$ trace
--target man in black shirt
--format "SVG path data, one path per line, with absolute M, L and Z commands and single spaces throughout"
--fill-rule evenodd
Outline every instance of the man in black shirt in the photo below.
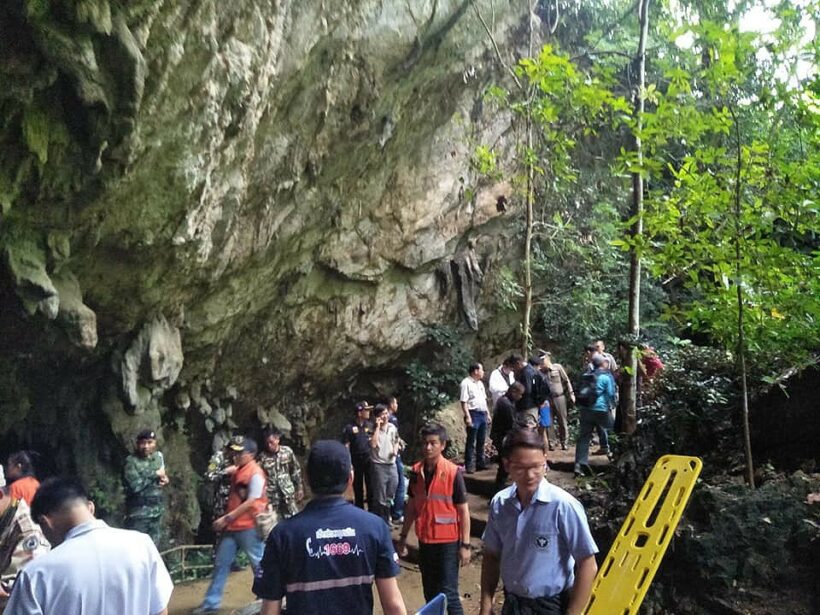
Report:
M 496 489 L 502 489 L 505 485 L 508 476 L 500 459 L 503 438 L 515 428 L 516 405 L 524 393 L 524 384 L 515 381 L 497 401 L 493 409 L 493 416 L 492 427 L 490 436 L 494 446 L 499 454 L 499 460 L 496 481 Z
M 548 396 L 548 387 L 538 368 L 543 360 L 538 357 L 531 357 L 523 368 L 515 373 L 516 381 L 521 383 L 524 388 L 523 394 L 516 404 L 519 422 L 526 423 L 528 427 L 534 428 L 538 425 L 539 413 L 539 407 Z
M 371 464 L 371 445 L 370 440 L 374 430 L 373 424 L 370 420 L 370 413 L 372 406 L 365 400 L 356 405 L 356 419 L 344 428 L 341 440 L 350 452 L 354 473 L 354 480 L 353 485 L 355 504 L 360 508 L 364 509 L 364 491 L 366 486 L 368 505 L 368 510 L 372 509 Z

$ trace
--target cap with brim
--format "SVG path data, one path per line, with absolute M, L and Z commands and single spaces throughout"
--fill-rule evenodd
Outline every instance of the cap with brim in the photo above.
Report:
M 225 445 L 226 448 L 230 448 L 233 450 L 241 451 L 244 444 L 244 440 L 245 440 L 244 436 L 239 435 L 231 436 L 229 440 Z M 231 448 L 233 447 L 239 447 L 237 448 Z
M 307 463 L 307 468 L 311 489 L 316 492 L 337 493 L 343 492 L 347 484 L 351 469 L 351 458 L 348 450 L 341 442 L 334 440 L 319 440 L 312 446 Z
M 156 439 L 156 435 L 154 431 L 150 429 L 144 429 L 137 434 L 136 440 L 139 441 L 143 440 Z
M 257 442 L 251 438 L 243 437 L 239 443 L 233 437 L 228 447 L 231 451 L 238 452 L 256 453 L 258 450 Z
M 357 404 L 356 405 L 356 410 L 357 412 L 365 410 L 368 410 L 373 408 L 372 404 L 371 406 L 367 401 L 362 401 Z

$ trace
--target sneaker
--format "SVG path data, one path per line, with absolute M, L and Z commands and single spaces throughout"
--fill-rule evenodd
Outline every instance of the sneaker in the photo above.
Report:
M 567 444 L 564 442 L 562 442 L 561 445 L 561 449 L 564 451 L 568 450 Z
M 607 449 L 600 448 L 591 454 L 596 455 L 607 455 L 609 454 L 609 450 Z

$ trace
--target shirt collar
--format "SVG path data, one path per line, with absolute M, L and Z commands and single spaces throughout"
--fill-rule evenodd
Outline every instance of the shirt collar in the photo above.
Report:
M 318 507 L 326 508 L 329 507 L 341 506 L 350 503 L 341 496 L 327 496 L 325 497 L 318 497 L 310 501 L 306 506 L 311 508 Z
M 109 527 L 105 521 L 98 519 L 93 519 L 73 527 L 67 533 L 64 539 L 64 542 L 71 539 L 95 530 Z
M 548 503 L 552 501 L 551 484 L 543 477 L 540 483 L 534 494 L 530 503 L 531 504 L 537 501 L 544 503 Z M 520 509 L 521 505 L 517 495 L 517 485 L 513 484 L 509 501 L 513 502 L 516 507 Z

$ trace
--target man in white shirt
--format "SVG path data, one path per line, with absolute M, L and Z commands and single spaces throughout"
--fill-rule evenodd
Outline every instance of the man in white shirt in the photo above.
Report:
M 491 396 L 492 406 L 494 409 L 496 401 L 505 394 L 511 384 L 516 381 L 514 373 L 518 366 L 523 364 L 523 360 L 520 356 L 513 354 L 506 358 L 500 366 L 491 372 L 489 380 L 489 391 Z
M 468 376 L 461 381 L 459 399 L 467 430 L 467 439 L 465 449 L 465 473 L 472 473 L 477 469 L 481 470 L 486 469 L 484 446 L 489 420 L 486 392 L 483 382 L 484 372 L 482 364 L 474 363 L 469 366 Z
M 382 518 L 389 526 L 390 522 L 390 511 L 398 483 L 398 473 L 396 463 L 399 446 L 399 437 L 397 428 L 389 421 L 389 412 L 387 406 L 383 404 L 377 404 L 374 410 L 375 428 L 370 440 L 371 448 L 371 482 L 374 491 L 371 511 Z
M 94 506 L 83 486 L 73 479 L 51 478 L 39 487 L 32 503 L 32 514 L 53 546 L 52 551 L 30 562 L 21 572 L 14 585 L 6 612 L 16 615 L 99 615 L 104 614 L 141 615 L 167 615 L 167 607 L 173 588 L 172 580 L 150 536 L 136 531 L 112 528 L 94 517 Z

